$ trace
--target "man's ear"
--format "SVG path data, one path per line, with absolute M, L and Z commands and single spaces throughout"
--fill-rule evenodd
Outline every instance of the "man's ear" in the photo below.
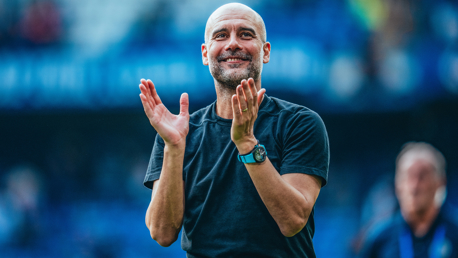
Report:
M 208 64 L 208 53 L 207 48 L 205 44 L 206 43 L 202 44 L 201 48 L 202 56 L 202 61 L 204 65 L 208 66 L 209 62 Z
M 270 59 L 270 56 L 271 46 L 270 42 L 266 42 L 265 44 L 264 42 L 263 49 L 263 63 L 268 63 Z

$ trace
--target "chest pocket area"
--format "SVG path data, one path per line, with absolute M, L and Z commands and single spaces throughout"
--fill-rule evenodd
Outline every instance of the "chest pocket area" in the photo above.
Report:
M 231 160 L 235 153 L 235 147 L 228 143 L 226 145 L 218 144 L 218 145 L 207 142 L 202 144 L 192 153 L 191 151 L 185 154 L 185 162 L 183 178 L 185 182 L 186 187 L 185 191 L 188 196 L 185 196 L 186 200 L 190 202 L 190 205 L 194 205 L 194 203 L 201 203 L 205 201 L 210 193 L 217 191 L 218 186 L 228 182 L 224 182 L 224 174 L 231 170 L 231 162 L 235 162 Z

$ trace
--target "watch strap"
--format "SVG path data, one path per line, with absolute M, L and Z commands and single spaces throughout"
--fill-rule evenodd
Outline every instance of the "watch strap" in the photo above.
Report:
M 242 156 L 240 155 L 238 155 L 238 160 L 244 163 L 256 163 L 256 160 L 254 158 L 253 152 L 250 153 Z M 256 144 L 256 146 L 255 149 L 257 146 Z
M 238 155 L 238 160 L 246 164 L 249 163 L 257 163 L 257 162 L 254 157 L 254 152 L 259 148 L 263 148 L 265 152 L 265 155 L 267 155 L 267 152 L 264 146 L 264 145 L 259 144 L 259 142 L 257 139 L 257 143 L 253 149 L 248 153 L 244 155 L 240 155 L 240 152 Z

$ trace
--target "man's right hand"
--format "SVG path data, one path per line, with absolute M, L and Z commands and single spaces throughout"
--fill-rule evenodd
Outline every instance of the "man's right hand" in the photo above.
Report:
M 165 144 L 171 147 L 184 147 L 189 128 L 189 101 L 187 92 L 182 94 L 180 100 L 180 113 L 177 115 L 173 115 L 162 103 L 152 81 L 150 80 L 141 79 L 141 83 L 139 87 L 141 91 L 140 98 L 144 108 L 144 110 L 151 124 L 162 138 L 164 140 Z

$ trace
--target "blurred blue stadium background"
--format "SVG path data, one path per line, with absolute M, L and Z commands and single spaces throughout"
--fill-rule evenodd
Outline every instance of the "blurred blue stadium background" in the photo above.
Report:
M 151 193 L 142 183 L 155 135 L 144 114 L 138 95 L 139 78 L 153 79 L 163 102 L 176 113 L 181 92 L 189 92 L 191 112 L 209 104 L 215 100 L 213 81 L 206 67 L 202 65 L 200 51 L 206 19 L 219 6 L 230 1 L 126 0 L 0 0 L 0 252 L 2 257 L 185 257 L 178 241 L 169 248 L 161 247 L 151 239 L 143 221 Z M 321 192 L 316 205 L 316 234 L 314 240 L 317 257 L 354 257 L 366 230 L 374 222 L 397 209 L 392 187 L 395 156 L 406 141 L 428 141 L 442 151 L 448 162 L 448 203 L 458 206 L 458 5 L 456 1 L 436 0 L 302 0 L 242 1 L 256 10 L 265 19 L 268 40 L 272 43 L 271 61 L 263 69 L 263 84 L 268 94 L 310 107 L 321 115 L 328 129 L 331 151 L 329 183 Z

